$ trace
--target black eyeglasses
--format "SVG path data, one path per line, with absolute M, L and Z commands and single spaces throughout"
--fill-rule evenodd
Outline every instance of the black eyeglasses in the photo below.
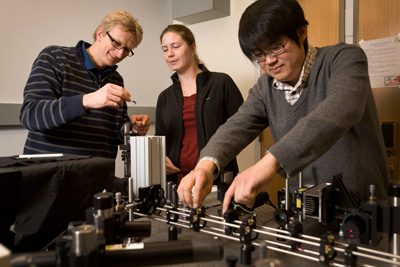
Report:
M 110 35 L 108 31 L 105 33 L 107 34 L 111 41 L 112 46 L 117 49 L 120 50 L 124 49 L 123 53 L 126 54 L 127 54 L 128 57 L 130 57 L 134 55 L 134 52 L 131 50 L 130 50 L 123 46 Z
M 283 53 L 285 49 L 285 47 L 289 40 L 289 38 L 281 44 L 278 45 L 274 47 L 268 51 L 264 53 L 259 53 L 257 54 L 252 56 L 254 61 L 258 62 L 256 63 L 264 62 L 266 59 L 266 55 L 268 54 L 275 57 Z

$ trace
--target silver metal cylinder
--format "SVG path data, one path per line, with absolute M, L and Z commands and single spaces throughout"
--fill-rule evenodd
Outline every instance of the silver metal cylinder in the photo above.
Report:
M 399 207 L 400 205 L 400 183 L 392 183 L 394 184 L 390 184 L 389 191 L 390 205 L 394 207 Z M 389 235 L 389 252 L 396 255 L 400 255 L 400 235 L 395 233 L 393 233 Z
M 115 195 L 116 203 L 120 203 L 122 200 L 122 196 L 121 192 L 119 192 L 115 193 Z
M 74 227 L 72 231 L 72 250 L 76 257 L 77 256 L 82 256 L 87 255 L 94 251 L 96 249 L 97 245 L 97 241 L 96 230 L 95 226 L 91 225 L 79 225 L 81 226 Z
M 299 173 L 299 189 L 303 188 L 303 174 L 301 170 Z M 304 213 L 298 215 L 299 222 L 302 222 L 305 217 L 305 212 L 302 212 Z M 305 206 L 305 203 L 304 204 Z
M 290 202 L 290 185 L 289 178 L 288 176 L 285 182 L 285 208 L 288 212 L 289 211 L 291 207 Z
M 230 184 L 232 183 L 234 178 L 233 176 L 233 172 L 231 171 L 225 171 L 222 176 L 221 179 L 222 182 L 226 184 Z
M 133 188 L 133 178 L 129 178 L 128 181 L 128 199 L 130 204 L 132 204 L 134 199 Z M 129 221 L 133 221 L 134 217 L 133 214 L 133 210 L 131 209 L 130 208 L 128 213 L 129 217 Z
M 129 186 L 128 190 L 129 198 L 129 203 L 133 203 L 134 198 L 133 189 L 133 178 L 129 178 L 128 181 L 128 188 Z
M 178 185 L 174 184 L 172 186 L 172 194 L 171 192 L 172 196 L 171 203 L 173 208 L 177 208 L 178 206 L 179 199 L 178 197 L 177 190 L 177 186 Z
M 167 184 L 167 194 L 166 192 L 167 199 L 167 203 L 170 204 L 171 204 L 172 200 L 172 186 L 173 184 L 170 180 Z
M 301 170 L 299 173 L 299 188 L 302 188 L 303 186 L 303 174 Z
M 107 219 L 112 217 L 113 215 L 113 209 L 111 208 L 109 209 L 105 209 L 101 210 L 101 209 L 96 210 L 96 215 L 102 218 Z
M 291 207 L 290 202 L 291 204 L 290 195 L 290 178 L 288 175 L 287 178 L 285 182 L 285 209 L 288 211 L 290 211 Z M 285 229 L 288 229 L 288 224 L 284 225 Z
M 128 145 L 129 143 L 129 137 L 131 129 L 131 125 L 128 123 L 127 123 L 123 125 L 124 142 L 125 145 Z

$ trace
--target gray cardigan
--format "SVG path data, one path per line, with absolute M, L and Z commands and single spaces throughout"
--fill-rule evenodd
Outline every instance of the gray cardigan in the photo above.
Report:
M 369 80 L 367 59 L 362 49 L 356 46 L 341 43 L 333 46 L 319 48 L 317 55 L 304 89 L 299 99 L 293 106 L 285 100 L 284 92 L 273 88 L 272 84 L 273 78 L 265 74 L 261 76 L 255 86 L 250 90 L 248 98 L 236 114 L 221 127 L 201 152 L 200 158 L 207 156 L 217 159 L 222 167 L 259 135 L 265 127 L 270 126 L 275 144 L 268 151 L 277 159 L 282 168 L 291 179 L 292 190 L 298 186 L 298 173 L 303 170 L 303 183 L 314 185 L 332 181 L 334 175 L 342 173 L 344 182 L 348 190 L 365 201 L 369 194 L 368 186 L 372 183 L 376 185 L 378 198 L 386 198 L 389 176 L 388 164 L 379 121 Z

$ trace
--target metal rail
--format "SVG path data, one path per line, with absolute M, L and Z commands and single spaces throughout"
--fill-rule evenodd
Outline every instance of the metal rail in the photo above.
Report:
M 261 225 L 258 225 L 250 230 L 258 235 L 257 240 L 260 240 L 267 244 L 266 247 L 271 250 L 306 259 L 316 262 L 320 262 L 320 253 L 309 248 L 302 248 L 298 246 L 297 250 L 293 251 L 291 245 L 266 239 L 266 236 L 306 245 L 319 249 L 322 243 L 321 238 L 300 234 L 296 237 L 291 236 L 290 230 L 278 229 Z M 235 220 L 231 223 L 225 222 L 224 218 L 220 216 L 203 214 L 205 215 L 198 217 L 205 226 L 197 230 L 199 232 L 242 243 L 240 234 L 234 231 L 226 235 L 224 229 L 222 229 L 205 224 L 207 223 L 214 224 L 218 226 L 227 227 L 238 230 L 242 227 L 243 221 Z M 383 263 L 387 263 L 393 266 L 400 266 L 400 256 L 378 250 L 357 246 L 357 250 L 351 251 L 352 255 L 357 256 L 357 265 L 366 266 L 373 266 L 365 263 L 365 261 L 372 260 Z M 162 208 L 156 208 L 161 214 L 155 215 L 148 215 L 135 212 L 134 215 L 148 218 L 167 223 L 175 226 L 190 229 L 190 221 L 178 218 L 177 221 L 167 220 L 167 216 L 161 213 L 168 213 L 178 215 L 182 218 L 191 218 L 191 215 L 187 209 L 178 208 L 172 209 L 172 207 L 166 205 Z M 347 266 L 344 262 L 346 250 L 349 244 L 339 242 L 335 242 L 330 248 L 337 252 L 336 256 L 328 263 L 333 266 Z M 256 242 L 256 240 L 252 240 L 250 245 L 261 246 L 260 242 Z M 341 257 L 337 256 L 341 253 Z M 359 260 L 362 258 L 364 261 Z

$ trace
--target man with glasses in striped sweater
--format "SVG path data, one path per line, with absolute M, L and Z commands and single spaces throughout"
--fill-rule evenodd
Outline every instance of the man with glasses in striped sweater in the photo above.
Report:
M 150 123 L 149 115 L 138 115 L 128 116 L 126 102 L 135 102 L 131 99 L 131 95 L 124 87 L 123 77 L 117 72 L 117 64 L 126 58 L 134 55 L 133 49 L 137 47 L 142 40 L 143 33 L 142 28 L 130 13 L 120 10 L 106 15 L 93 34 L 94 43 L 90 44 L 80 40 L 75 47 L 49 46 L 42 50 L 34 63 L 24 91 L 24 100 L 20 115 L 21 122 L 29 131 L 24 150 L 24 154 L 61 153 L 111 158 L 116 158 L 119 143 L 123 142 L 123 126 L 127 123 L 131 125 L 132 131 L 140 135 L 145 135 L 149 129 Z

